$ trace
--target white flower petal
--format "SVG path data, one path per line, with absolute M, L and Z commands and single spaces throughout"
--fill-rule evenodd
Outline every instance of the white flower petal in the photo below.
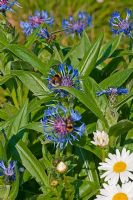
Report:
M 100 163 L 100 166 L 97 168 L 100 170 L 105 171 L 101 176 L 101 178 L 104 178 L 108 183 L 112 185 L 113 184 L 117 184 L 119 180 L 123 183 L 125 183 L 129 181 L 129 179 L 132 179 L 133 181 L 133 153 L 130 154 L 130 151 L 126 151 L 126 150 L 124 147 L 121 153 L 120 152 L 117 148 L 116 150 L 116 154 L 112 154 L 110 153 L 108 154 L 108 158 L 105 159 L 105 162 Z M 126 168 L 122 165 L 124 161 L 125 165 L 126 163 Z M 116 168 L 114 168 L 114 165 L 116 165 Z M 115 164 L 119 163 L 118 164 L 118 165 Z M 114 171 L 115 169 L 115 173 Z

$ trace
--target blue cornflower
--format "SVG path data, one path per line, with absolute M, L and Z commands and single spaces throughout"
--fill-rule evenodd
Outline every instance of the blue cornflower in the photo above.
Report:
M 61 64 L 60 64 L 57 69 L 58 70 L 54 69 L 51 69 L 48 77 L 48 85 L 49 89 L 54 91 L 54 92 L 58 94 L 62 97 L 69 95 L 67 94 L 69 93 L 61 89 L 57 89 L 55 88 L 59 86 L 74 87 L 76 89 L 80 89 L 79 75 L 78 70 L 73 68 L 71 65 Z
M 126 9 L 126 14 L 127 14 L 125 19 L 121 19 L 120 14 L 120 13 L 116 11 L 117 12 L 113 12 L 111 17 L 110 20 L 111 29 L 114 34 L 117 34 L 124 33 L 124 34 L 129 36 L 132 37 L 131 33 L 133 29 L 133 20 L 131 19 L 132 13 L 132 11 L 128 9 Z
M 38 12 L 40 11 L 35 11 L 34 16 L 29 16 L 29 23 L 35 28 L 37 28 L 39 25 L 44 23 L 45 24 L 51 25 L 55 22 L 54 21 L 53 17 L 49 17 L 48 12 L 44 11 Z
M 34 14 L 34 16 L 30 16 L 28 22 L 21 21 L 20 23 L 20 27 L 22 28 L 24 33 L 25 33 L 26 36 L 30 35 L 35 29 L 39 27 L 39 26 L 44 24 L 44 25 L 48 24 L 46 25 L 51 25 L 55 22 L 54 21 L 53 17 L 49 17 L 48 13 L 45 11 L 40 11 L 42 12 L 36 11 Z
M 74 16 L 70 16 L 69 19 L 64 19 L 62 22 L 62 26 L 66 33 L 69 33 L 73 35 L 73 37 L 75 33 L 79 35 L 77 36 L 81 36 L 82 32 L 89 26 L 91 25 L 92 21 L 92 17 L 86 13 L 84 12 L 80 12 L 79 11 L 78 16 L 76 20 L 72 17 Z
M 5 176 L 7 181 L 10 180 L 14 180 L 15 178 L 15 166 L 16 162 L 14 161 L 10 161 L 9 165 L 6 167 L 3 161 L 0 161 L 0 170 L 2 171 L 2 175 L 4 175 Z
M 26 36 L 30 35 L 33 31 L 34 30 L 31 24 L 28 22 L 21 21 L 20 24 L 21 29 L 22 28 L 24 33 Z
M 50 38 L 50 34 L 47 29 L 43 28 L 39 31 L 38 36 L 42 39 L 49 39 Z
M 12 11 L 12 7 L 15 5 L 20 6 L 18 2 L 16 1 L 18 0 L 11 1 L 13 0 L 0 0 L 0 11 L 3 11 L 1 12 L 5 11 L 4 12 L 10 10 L 11 11 Z
M 101 92 L 96 92 L 97 96 L 102 96 L 100 95 L 106 94 L 108 96 L 113 95 L 117 95 L 128 94 L 128 89 L 124 88 L 108 88 L 108 89 L 100 91 Z
M 80 114 L 72 109 L 71 110 L 66 108 L 63 106 L 58 104 L 56 107 L 50 107 L 46 110 L 44 112 L 44 116 L 41 122 L 43 122 L 42 123 L 44 130 L 44 136 L 49 140 L 53 142 L 58 146 L 56 147 L 64 148 L 68 143 L 72 144 L 72 141 L 78 141 L 78 138 L 82 136 L 85 130 L 85 124 L 81 122 L 81 118 L 82 118 Z

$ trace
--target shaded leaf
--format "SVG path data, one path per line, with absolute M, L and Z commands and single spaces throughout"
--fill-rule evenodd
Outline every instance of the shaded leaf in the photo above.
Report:
M 16 145 L 16 147 L 18 151 L 19 155 L 21 159 L 21 161 L 24 166 L 36 180 L 40 185 L 41 183 L 41 186 L 47 186 L 48 188 L 49 182 L 49 181 L 44 169 L 41 164 L 32 153 L 24 143 L 20 140 Z
M 47 92 L 48 94 L 49 90 L 47 87 L 42 81 L 36 74 L 36 73 L 26 71 L 20 70 L 15 70 L 11 72 L 11 74 L 16 76 L 22 81 L 24 85 L 36 95 L 42 97 L 40 96 L 45 96 Z
M 103 89 L 108 87 L 108 86 L 112 87 L 110 86 L 119 87 L 129 78 L 129 76 L 133 73 L 133 69 L 126 69 L 122 71 L 119 71 L 117 72 L 105 79 L 99 84 L 102 89 L 103 87 Z

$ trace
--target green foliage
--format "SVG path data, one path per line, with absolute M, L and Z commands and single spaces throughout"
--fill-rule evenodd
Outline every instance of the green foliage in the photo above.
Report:
M 0 177 L 0 199 L 19 200 L 34 200 L 49 199 L 62 200 L 93 200 L 98 193 L 101 186 L 102 181 L 99 177 L 98 162 L 104 161 L 109 152 L 114 152 L 116 148 L 121 149 L 125 147 L 133 152 L 133 74 L 133 51 L 127 47 L 128 45 L 128 38 L 125 38 L 121 35 L 107 40 L 106 32 L 97 34 L 98 36 L 88 37 L 88 35 L 85 31 L 80 38 L 74 40 L 73 45 L 65 46 L 63 41 L 61 45 L 59 38 L 51 42 L 39 40 L 35 32 L 27 38 L 26 42 L 22 45 L 17 35 L 10 34 L 0 28 L 1 33 L 0 36 L 0 86 L 4 94 L 4 103 L 0 98 L 0 159 L 7 163 L 10 159 L 18 161 L 15 168 L 16 178 L 10 184 Z M 55 105 L 61 103 L 69 108 L 73 108 L 82 115 L 82 120 L 86 125 L 86 129 L 82 137 L 78 141 L 74 141 L 72 146 L 69 143 L 65 149 L 56 148 L 55 145 L 44 137 L 44 131 L 41 122 L 45 109 L 50 105 Z M 69 93 L 69 98 L 60 98 L 55 91 L 49 89 L 47 79 L 49 70 L 61 63 L 72 64 L 74 68 L 79 70 L 80 90 L 70 87 L 59 87 L 55 89 L 61 89 Z M 107 89 L 110 87 L 123 87 L 129 89 L 129 94 L 125 95 L 113 96 L 111 100 L 107 95 L 97 97 L 96 92 Z M 102 148 L 91 143 L 93 139 L 93 132 L 97 130 L 107 132 L 109 136 L 109 146 Z M 96 10 L 96 16 L 99 16 L 98 22 L 103 19 L 108 15 L 108 11 L 109 1 L 100 4 L 91 2 L 90 12 Z M 63 9 L 61 14 L 68 9 L 68 5 L 74 6 L 74 8 L 83 8 L 87 3 L 81 0 L 75 3 L 71 1 L 57 1 Z M 42 8 L 42 1 L 21 1 L 25 9 L 29 4 L 34 11 L 35 6 Z M 64 173 L 59 173 L 56 168 L 58 161 L 63 161 L 67 166 L 67 171 Z M 48 7 L 50 8 L 55 5 L 55 1 L 50 1 Z M 99 15 L 97 9 L 102 4 L 104 8 L 101 7 L 101 14 Z M 56 7 L 55 12 L 59 11 L 59 6 Z M 122 46 L 123 39 L 127 44 Z M 129 41 L 131 47 L 133 41 Z M 100 26 L 103 22 L 100 23 L 96 26 Z M 105 8 L 106 12 L 102 13 Z M 100 32 L 104 32 L 99 28 Z

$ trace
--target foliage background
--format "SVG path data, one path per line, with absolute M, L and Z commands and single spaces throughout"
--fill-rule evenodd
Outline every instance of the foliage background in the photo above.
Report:
M 0 141 L 0 155 L 5 161 L 11 157 L 18 161 L 18 168 L 24 166 L 25 170 L 23 174 L 19 173 L 11 191 L 6 189 L 10 196 L 20 200 L 40 199 L 73 200 L 79 199 L 76 195 L 80 196 L 82 200 L 94 199 L 93 195 L 99 190 L 101 182 L 97 168 L 99 163 L 106 155 L 106 151 L 113 152 L 117 146 L 120 150 L 124 146 L 133 151 L 132 139 L 133 137 L 133 100 L 133 82 L 132 75 L 133 71 L 132 64 L 133 53 L 128 47 L 129 38 L 118 36 L 112 39 L 112 34 L 108 23 L 109 17 L 113 11 L 118 10 L 124 14 L 125 7 L 132 9 L 133 7 L 132 2 L 123 0 L 111 1 L 105 0 L 102 4 L 91 0 L 86 2 L 82 0 L 74 1 L 45 1 L 41 0 L 35 1 L 24 0 L 19 2 L 23 8 L 15 8 L 15 13 L 8 13 L 8 20 L 16 27 L 20 34 L 19 41 L 25 45 L 20 45 L 17 40 L 12 39 L 1 30 L 0 39 L 0 48 L 1 52 L 0 57 L 1 82 L 0 113 L 0 126 L 1 130 Z M 53 65 L 67 60 L 71 61 L 72 65 L 80 70 L 81 75 L 87 77 L 83 81 L 85 93 L 71 89 L 67 90 L 76 96 L 78 100 L 75 104 L 75 108 L 82 114 L 83 119 L 87 126 L 88 135 L 83 138 L 80 142 L 72 146 L 72 149 L 67 149 L 64 153 L 64 160 L 72 170 L 66 175 L 60 176 L 54 172 L 52 161 L 56 156 L 52 145 L 44 141 L 43 130 L 39 123 L 48 102 L 54 100 L 54 96 L 50 95 L 47 90 L 46 79 L 49 69 Z M 82 39 L 76 38 L 73 41 L 70 37 L 58 36 L 57 41 L 61 42 L 64 47 L 53 46 L 51 51 L 43 46 L 40 47 L 39 51 L 35 51 L 38 46 L 34 46 L 32 41 L 26 41 L 19 26 L 19 20 L 27 20 L 28 15 L 31 15 L 36 9 L 41 10 L 47 10 L 55 17 L 56 23 L 54 30 L 60 29 L 62 18 L 66 18 L 71 14 L 76 15 L 78 11 L 88 11 L 93 17 L 93 24 L 92 28 L 87 30 L 88 38 L 84 32 Z M 104 96 L 100 98 L 96 97 L 96 91 L 107 88 L 109 86 L 122 86 L 128 88 L 130 92 L 128 96 L 119 96 L 113 110 L 108 105 L 107 98 Z M 105 150 L 92 146 L 90 142 L 93 131 L 100 127 L 103 130 L 104 126 L 110 136 L 110 149 Z M 54 176 L 53 171 L 59 180 L 59 187 L 55 188 L 46 187 Z M 67 49 L 67 55 L 63 55 L 63 51 Z M 3 139 L 6 132 L 8 139 Z M 67 48 L 67 44 L 74 47 Z M 121 49 L 122 45 L 127 48 Z M 109 126 L 106 128 L 107 122 Z M 68 162 L 72 159 L 72 163 Z M 47 172 L 48 176 L 44 173 Z

